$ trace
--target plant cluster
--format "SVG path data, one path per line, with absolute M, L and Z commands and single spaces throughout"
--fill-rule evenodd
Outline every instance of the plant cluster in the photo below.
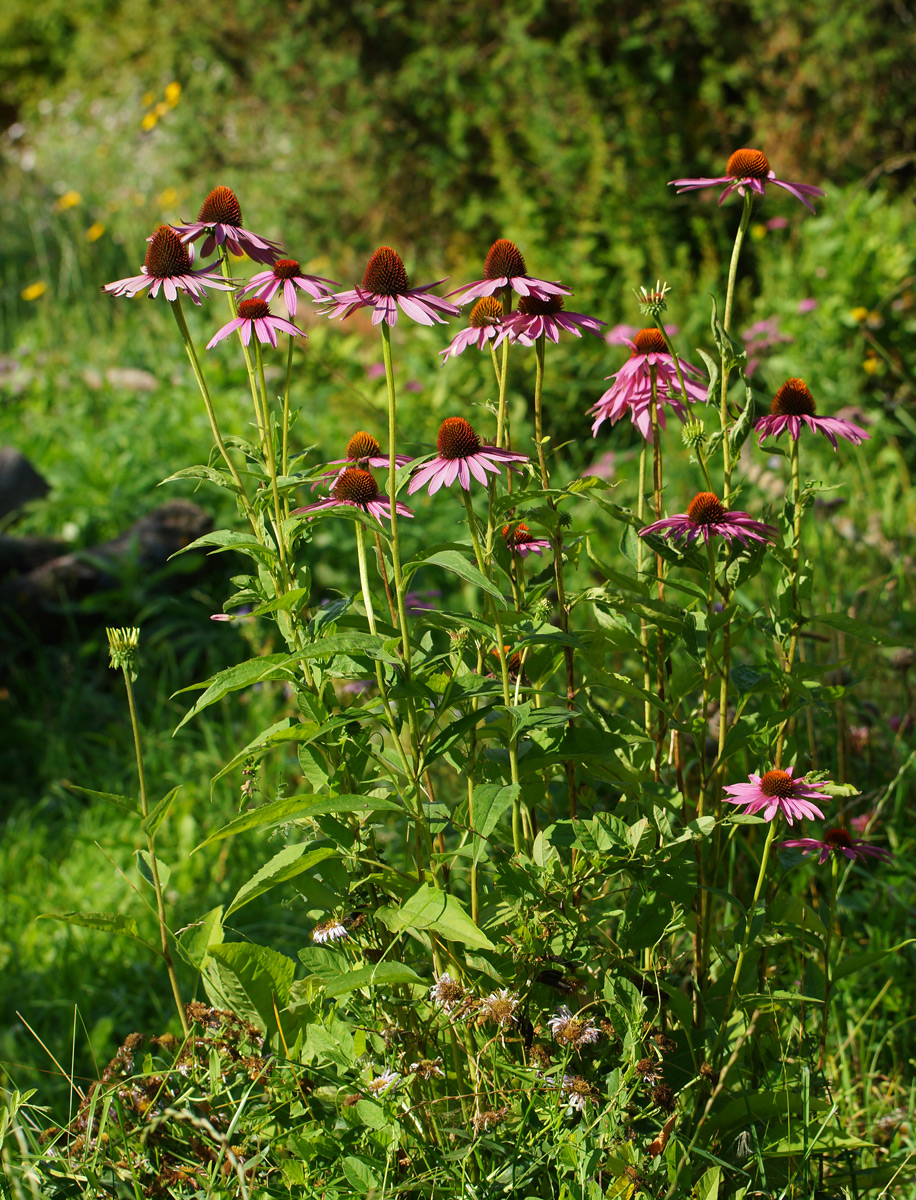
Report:
M 163 963 L 182 1033 L 154 1039 L 138 1072 L 139 1041 L 127 1044 L 70 1123 L 46 1134 L 28 1167 L 60 1182 L 60 1160 L 102 1194 L 265 1195 L 457 1191 L 472 1196 L 802 1196 L 907 1169 L 845 1123 L 833 1100 L 837 984 L 898 947 L 858 949 L 838 903 L 866 869 L 894 870 L 890 851 L 870 840 L 896 779 L 860 812 L 855 789 L 819 769 L 818 741 L 843 695 L 816 658 L 818 629 L 879 643 L 880 632 L 823 604 L 805 538 L 823 488 L 802 473 L 803 449 L 818 434 L 849 455 L 870 434 L 847 417 L 824 413 L 798 362 L 758 417 L 732 317 L 744 242 L 755 206 L 777 186 L 809 207 L 821 188 L 780 178 L 759 149 L 732 153 L 721 178 L 673 180 L 680 190 L 717 186 L 742 202 L 722 306 L 715 300 L 701 367 L 682 358 L 665 320 L 670 290 L 660 282 L 635 292 L 645 325 L 624 341 L 630 354 L 581 423 L 597 438 L 624 419 L 639 433 L 638 473 L 628 506 L 596 474 L 570 478 L 549 428 L 551 346 L 601 332 L 603 321 L 572 308 L 570 284 L 533 276 L 518 246 L 500 237 L 487 253 L 480 279 L 440 296 L 441 281 L 414 286 L 398 253 L 381 245 L 351 289 L 315 274 L 244 223 L 239 198 L 225 185 L 211 190 L 194 221 L 153 231 L 140 273 L 105 285 L 108 294 L 168 303 L 214 438 L 209 460 L 170 477 L 219 487 L 237 503 L 238 522 L 192 543 L 246 560 L 216 621 L 261 618 L 276 627 L 276 645 L 207 679 L 182 724 L 246 688 L 281 684 L 288 712 L 241 747 L 213 779 L 239 778 L 243 810 L 196 848 L 203 855 L 258 830 L 280 830 L 284 844 L 239 890 L 182 931 L 171 924 L 156 837 L 168 820 L 176 789 L 151 802 L 132 687 L 141 643 L 137 629 L 109 630 L 112 666 L 123 673 L 138 766 L 139 798 L 93 794 L 135 814 L 145 842 L 138 861 L 155 897 L 156 941 L 121 913 L 64 912 L 62 920 L 134 938 Z M 365 310 L 382 341 L 388 427 L 354 430 L 338 459 L 315 465 L 308 447 L 309 402 L 296 403 L 297 311 L 305 303 L 340 321 Z M 468 308 L 466 324 L 440 353 L 445 362 L 476 349 L 493 381 L 478 412 L 453 411 L 441 422 L 435 448 L 418 446 L 400 418 L 397 358 L 411 322 L 435 329 Z M 248 376 L 254 434 L 228 433 L 184 300 L 208 316 L 208 351 L 231 339 Z M 280 885 L 292 884 L 303 944 L 296 963 L 269 945 L 231 939 L 233 914 Z M 329 522 L 348 591 L 323 599 L 313 587 L 315 533 Z M 753 464 L 763 442 L 787 475 L 782 508 L 753 490 Z M 264 759 L 296 749 L 295 789 L 264 796 L 259 785 Z M 510 356 L 534 376 L 525 420 L 511 419 L 507 394 Z M 423 540 L 424 514 L 451 504 L 449 541 Z M 673 460 L 693 488 L 683 496 L 664 484 Z M 279 392 L 268 383 L 269 355 L 286 351 Z M 184 1003 L 192 970 L 212 1007 Z M 210 291 L 226 295 L 229 321 L 209 317 Z M 812 894 L 793 885 L 807 855 Z M 263 269 L 237 279 L 239 253 Z M 418 585 L 449 580 L 439 598 Z

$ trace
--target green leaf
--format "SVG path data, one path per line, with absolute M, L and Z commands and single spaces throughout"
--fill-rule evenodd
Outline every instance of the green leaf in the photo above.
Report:
M 199 921 L 185 929 L 177 938 L 177 946 L 183 958 L 197 971 L 201 971 L 210 960 L 208 951 L 211 945 L 221 945 L 225 937 L 222 922 L 224 906 L 220 905 L 210 911 Z
M 295 656 L 291 656 L 287 661 L 293 663 L 305 659 L 310 660 L 334 657 L 339 654 L 354 655 L 363 655 L 388 663 L 397 664 L 400 660 L 387 648 L 391 640 L 382 636 L 359 632 L 345 632 L 330 635 L 300 650 Z
M 227 918 L 253 900 L 279 884 L 293 878 L 322 861 L 337 854 L 337 848 L 330 846 L 321 847 L 309 851 L 307 844 L 297 844 L 286 847 L 273 857 L 240 888 L 225 914 Z
M 181 785 L 177 785 L 168 792 L 154 807 L 142 824 L 143 831 L 148 837 L 153 838 L 164 820 Z
M 502 785 L 498 784 L 485 784 L 475 787 L 473 794 L 474 831 L 478 836 L 478 842 L 475 846 L 475 862 L 479 860 L 484 851 L 485 841 L 493 832 L 502 816 L 513 804 L 521 789 L 519 784 Z
M 352 992 L 360 988 L 386 984 L 424 984 L 424 980 L 404 964 L 383 962 L 378 964 L 370 964 L 341 974 L 335 980 L 324 985 L 324 991 L 327 996 L 332 997 Z
M 431 554 L 425 558 L 408 563 L 403 569 L 404 578 L 411 575 L 422 566 L 438 566 L 457 575 L 461 578 L 497 599 L 502 600 L 503 596 L 499 589 L 493 584 L 459 552 L 450 549 Z
M 203 685 L 199 684 L 181 689 L 176 695 L 204 686 L 205 690 L 203 694 L 186 714 L 176 728 L 175 733 L 197 714 L 230 693 L 268 679 L 281 677 L 285 668 L 289 667 L 296 660 L 285 654 L 274 654 L 250 659 L 218 673 Z
M 241 815 L 211 835 L 194 849 L 193 853 L 215 842 L 239 833 L 268 828 L 296 820 L 303 820 L 326 814 L 353 813 L 364 816 L 381 811 L 391 811 L 404 812 L 400 804 L 387 798 L 346 795 L 336 797 L 308 793 L 301 795 L 283 798 Z
M 170 482 L 188 479 L 205 479 L 219 486 L 234 492 L 238 491 L 237 485 L 229 474 L 220 470 L 200 465 L 196 465 L 178 471 L 161 481 L 160 486 Z
M 694 1188 L 693 1195 L 694 1200 L 718 1200 L 721 1177 L 721 1169 L 718 1165 L 709 1168 L 697 1182 Z
M 157 948 L 140 936 L 135 918 L 124 914 L 108 912 L 84 912 L 73 911 L 62 913 L 42 913 L 35 919 L 52 919 L 78 926 L 122 936 L 127 936 L 139 942 L 157 954 L 161 953 Z
M 93 799 L 101 800 L 133 815 L 141 816 L 141 809 L 139 804 L 135 799 L 122 795 L 96 791 L 79 786 L 64 780 L 64 785 L 68 790 L 80 793 Z
M 863 952 L 844 956 L 835 967 L 832 978 L 834 982 L 872 965 L 914 943 L 916 939 L 908 939 L 895 945 L 882 950 Z
M 456 898 L 425 883 L 398 909 L 386 908 L 378 913 L 379 919 L 393 932 L 402 932 L 406 930 L 434 930 L 447 939 L 475 949 L 494 949 L 493 944 L 474 923 Z
M 899 644 L 899 635 L 895 635 L 891 632 L 882 630 L 874 624 L 868 624 L 840 614 L 829 613 L 810 617 L 808 623 L 826 625 L 857 639 L 874 644 L 890 645 L 895 646 Z
M 489 704 L 483 706 L 479 709 L 463 715 L 438 732 L 429 745 L 423 757 L 423 764 L 424 768 L 429 766 L 480 724 L 488 712 L 492 711 L 495 705 Z
M 376 1101 L 367 1099 L 360 1099 L 355 1106 L 357 1114 L 365 1126 L 374 1130 L 383 1130 L 391 1123 L 385 1112 L 383 1106 Z
M 155 886 L 152 868 L 153 859 L 147 850 L 140 849 L 135 852 L 140 873 L 150 886 Z M 167 864 L 156 856 L 155 861 L 158 872 L 160 886 L 163 890 L 167 887 L 171 872 Z
M 209 949 L 211 961 L 203 972 L 202 978 L 208 995 L 215 1006 L 226 1008 L 268 1032 L 275 1031 L 274 1001 L 278 1010 L 288 1004 L 295 968 L 293 961 L 268 947 L 246 942 L 212 945 Z
M 278 611 L 298 610 L 308 600 L 310 589 L 303 587 L 292 589 L 256 607 L 250 615 L 259 616 Z
M 380 1182 L 377 1176 L 365 1162 L 352 1156 L 346 1156 L 341 1163 L 341 1167 L 346 1180 L 357 1194 L 363 1195 L 372 1190 L 379 1190 Z

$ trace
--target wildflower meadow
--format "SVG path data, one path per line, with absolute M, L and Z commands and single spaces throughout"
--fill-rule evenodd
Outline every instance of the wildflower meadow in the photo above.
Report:
M 5 356 L 4 432 L 52 475 L 51 494 L 15 508 L 4 535 L 21 557 L 0 583 L 8 723 L 0 1048 L 0 1194 L 12 1197 L 405 1197 L 740 1200 L 916 1196 L 913 867 L 914 667 L 912 541 L 914 262 L 911 181 L 892 192 L 811 169 L 773 137 L 720 136 L 701 149 L 658 137 L 648 160 L 621 161 L 631 208 L 671 214 L 576 226 L 574 194 L 562 216 L 510 188 L 494 213 L 449 225 L 436 190 L 416 202 L 441 240 L 405 225 L 382 198 L 348 239 L 349 200 L 334 200 L 316 223 L 291 215 L 325 184 L 276 172 L 265 189 L 233 136 L 191 173 L 170 172 L 165 126 L 188 108 L 181 82 L 136 109 L 137 168 L 167 203 L 118 207 L 113 238 L 101 215 L 138 180 L 92 168 L 95 220 L 83 230 L 77 174 L 43 217 L 30 183 L 16 195 L 43 271 L 77 315 L 17 277 Z M 70 566 L 29 568 L 24 541 L 67 530 Z M 174 546 L 160 527 L 154 552 L 124 522 L 183 503 Z M 25 178 L 29 137 L 58 169 L 71 152 L 23 126 L 3 151 Z M 116 371 L 135 371 L 127 402 Z

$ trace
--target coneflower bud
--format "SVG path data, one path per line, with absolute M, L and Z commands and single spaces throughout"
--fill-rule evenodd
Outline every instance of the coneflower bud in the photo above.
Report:
M 634 294 L 640 307 L 641 313 L 645 316 L 656 318 L 667 308 L 666 297 L 670 289 L 666 282 L 657 281 L 654 289 L 642 286 L 638 289 L 634 289 Z

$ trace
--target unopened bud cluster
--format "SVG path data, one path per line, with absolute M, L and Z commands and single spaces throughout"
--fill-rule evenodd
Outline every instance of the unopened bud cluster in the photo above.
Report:
M 692 449 L 701 448 L 703 447 L 707 439 L 704 425 L 700 421 L 690 420 L 683 426 L 681 436 L 684 445 Z
M 118 670 L 122 669 L 133 672 L 137 658 L 140 631 L 137 627 L 121 628 L 115 628 L 107 627 L 106 631 L 109 647 L 110 660 L 109 664 L 112 669 Z

